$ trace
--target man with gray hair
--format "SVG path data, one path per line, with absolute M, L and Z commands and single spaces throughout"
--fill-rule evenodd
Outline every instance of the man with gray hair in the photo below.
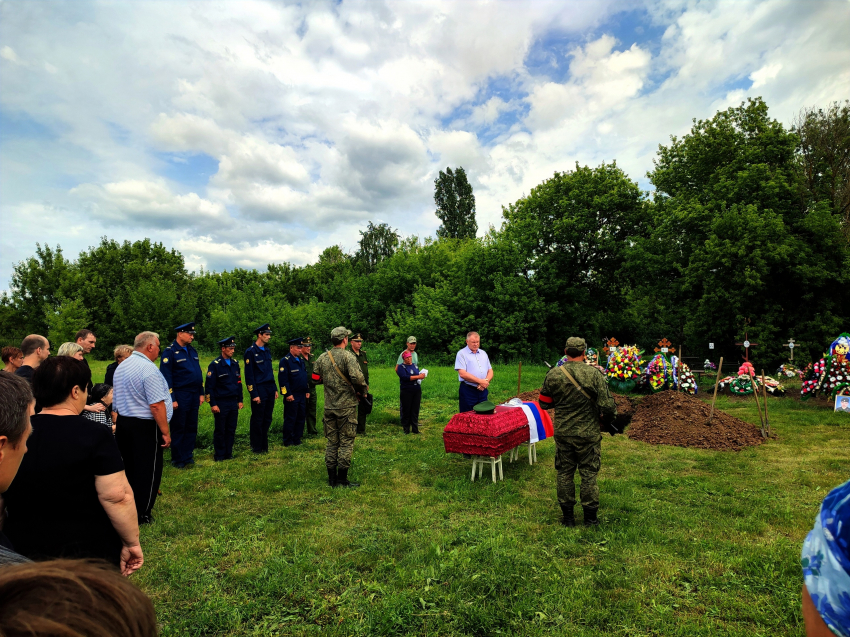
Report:
M 116 369 L 114 377 L 114 403 L 118 416 L 116 427 L 116 442 L 124 460 L 126 474 L 134 494 L 139 524 L 153 523 L 152 512 L 161 480 L 163 465 L 163 450 L 171 445 L 169 422 L 173 414 L 172 402 L 167 381 L 154 363 L 160 353 L 160 342 L 158 334 L 146 330 L 135 337 L 133 354 Z
M 489 385 L 493 377 L 493 370 L 488 356 L 484 350 L 480 348 L 480 336 L 477 332 L 471 331 L 466 336 L 466 346 L 457 353 L 454 369 L 458 372 L 459 390 L 459 413 L 471 411 L 475 405 L 487 400 Z

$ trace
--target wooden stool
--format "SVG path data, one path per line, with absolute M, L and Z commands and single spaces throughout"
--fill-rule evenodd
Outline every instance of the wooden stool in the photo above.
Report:
M 532 465 L 537 462 L 536 447 L 536 442 L 531 442 L 533 443 L 528 443 L 528 450 L 529 464 Z M 516 447 L 510 451 L 509 461 L 512 462 L 518 459 L 519 452 L 518 451 L 519 447 Z
M 476 477 L 476 469 L 478 473 L 479 478 L 483 477 L 484 464 L 489 460 L 491 465 L 492 475 L 492 481 L 496 483 L 496 466 L 498 465 L 499 480 L 504 480 L 503 474 L 502 457 L 500 454 L 498 457 L 478 456 L 472 456 L 472 472 L 471 481 L 474 481 Z

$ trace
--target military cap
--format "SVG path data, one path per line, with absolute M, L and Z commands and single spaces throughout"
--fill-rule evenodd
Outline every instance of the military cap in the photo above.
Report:
M 362 342 L 364 340 L 361 334 L 362 333 L 357 333 L 349 340 L 354 341 Z
M 225 338 L 218 341 L 218 343 L 221 348 L 228 347 L 236 347 L 236 340 L 235 336 L 230 336 Z
M 303 343 L 303 337 L 297 337 L 286 341 L 290 345 L 301 346 Z
M 585 339 L 578 337 L 569 337 L 566 342 L 566 348 L 571 349 L 581 350 L 585 350 L 587 348 Z
M 417 340 L 415 336 L 410 336 L 407 338 L 407 342 L 408 344 L 415 343 L 413 344 L 417 343 Z
M 331 332 L 331 338 L 337 340 L 341 340 L 351 335 L 351 331 L 346 329 L 345 327 L 340 326 L 335 328 Z
M 479 414 L 490 414 L 494 413 L 495 408 L 495 404 L 488 400 L 489 401 L 484 401 L 475 405 L 473 408 L 474 411 Z
M 177 326 L 174 330 L 178 333 L 183 332 L 193 334 L 195 334 L 195 325 L 194 321 L 189 323 L 187 323 Z
M 253 330 L 253 334 L 270 333 L 272 332 L 268 323 L 266 323 Z
M 312 337 L 308 336 L 303 338 L 302 342 L 302 346 L 305 347 L 312 347 L 313 343 L 311 338 Z

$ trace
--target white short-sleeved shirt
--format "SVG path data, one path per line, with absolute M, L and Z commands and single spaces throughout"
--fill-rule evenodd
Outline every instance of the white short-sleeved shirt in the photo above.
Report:
M 173 415 L 172 399 L 167 382 L 157 366 L 141 352 L 134 351 L 129 358 L 122 362 L 115 371 L 113 386 L 114 397 L 113 404 L 116 411 L 122 416 L 146 419 L 153 419 L 149 406 L 164 401 L 169 422 Z
M 487 372 L 492 368 L 488 356 L 484 350 L 479 348 L 474 354 L 467 345 L 457 353 L 454 368 L 457 370 L 464 370 L 477 378 L 486 379 Z M 459 374 L 457 379 L 461 382 L 467 382 L 462 379 Z M 471 383 L 466 383 L 472 386 L 476 386 Z

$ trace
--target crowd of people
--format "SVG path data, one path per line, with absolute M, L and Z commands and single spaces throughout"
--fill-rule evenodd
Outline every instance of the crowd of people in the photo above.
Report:
M 137 334 L 133 344 L 117 346 L 104 383 L 94 384 L 86 357 L 96 345 L 96 336 L 89 330 L 78 331 L 75 341 L 61 344 L 55 357 L 50 357 L 50 342 L 40 335 L 30 335 L 17 347 L 4 347 L 0 385 L 0 634 L 48 634 L 58 626 L 68 634 L 113 635 L 156 635 L 156 622 L 150 599 L 124 579 L 144 565 L 139 526 L 151 522 L 162 475 L 165 448 L 171 448 L 171 464 L 180 469 L 193 463 L 199 408 L 208 401 L 215 419 L 214 460 L 232 459 L 238 413 L 243 407 L 242 376 L 233 335 L 219 341 L 220 355 L 211 362 L 204 377 L 197 351 L 193 348 L 194 322 L 177 326 L 175 340 L 162 350 L 159 335 L 148 331 Z M 368 363 L 362 336 L 339 326 L 330 332 L 332 347 L 313 361 L 311 338 L 289 339 L 289 353 L 279 360 L 276 383 L 269 347 L 271 331 L 266 323 L 255 330 L 255 343 L 244 353 L 246 388 L 251 400 L 250 445 L 253 453 L 267 453 L 273 403 L 284 397 L 283 445 L 294 446 L 316 431 L 316 386 L 324 386 L 325 463 L 330 487 L 354 488 L 360 485 L 349 478 L 355 438 L 364 433 L 371 404 Z M 580 501 L 586 526 L 598 526 L 599 491 L 596 480 L 601 464 L 601 429 L 616 416 L 616 407 L 602 373 L 585 362 L 585 339 L 567 339 L 564 364 L 549 370 L 540 391 L 540 404 L 555 411 L 557 494 L 564 526 L 575 527 L 575 473 L 580 475 Z M 803 614 L 808 635 L 850 635 L 850 481 L 830 492 L 803 547 Z M 470 332 L 456 358 L 459 413 L 486 405 L 494 370 L 476 332 Z M 398 360 L 400 424 L 405 434 L 419 434 L 422 383 L 429 370 L 420 368 L 415 337 L 410 337 Z

